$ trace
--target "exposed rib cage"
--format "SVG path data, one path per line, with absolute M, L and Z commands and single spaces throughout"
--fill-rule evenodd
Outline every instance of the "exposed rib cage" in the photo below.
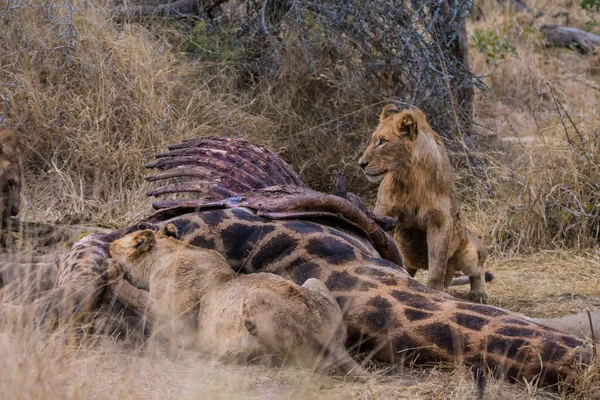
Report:
M 156 154 L 157 160 L 144 166 L 158 169 L 162 172 L 144 178 L 149 182 L 171 180 L 168 184 L 148 191 L 147 195 L 157 197 L 169 194 L 194 193 L 194 198 L 208 201 L 221 200 L 271 186 L 291 186 L 306 187 L 306 185 L 297 173 L 275 153 L 263 146 L 254 144 L 243 138 L 205 138 L 186 141 L 176 145 L 169 146 L 169 152 Z M 157 209 L 172 207 L 174 201 L 158 201 L 152 205 Z

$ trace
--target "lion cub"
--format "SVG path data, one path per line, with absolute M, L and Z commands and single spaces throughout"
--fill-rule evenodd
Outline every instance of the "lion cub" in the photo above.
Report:
M 346 330 L 339 305 L 324 284 L 315 279 L 310 279 L 300 286 L 270 273 L 239 275 L 232 271 L 225 259 L 218 252 L 194 247 L 176 239 L 176 226 L 169 224 L 160 232 L 149 230 L 138 231 L 113 242 L 109 249 L 111 256 L 123 270 L 125 278 L 135 286 L 149 291 L 148 312 L 160 334 L 209 352 L 213 356 L 232 361 L 246 361 L 264 355 L 276 355 L 283 359 L 288 358 L 301 366 L 323 370 L 335 369 L 345 374 L 358 375 L 365 372 L 350 356 L 345 348 Z
M 428 269 L 427 286 L 441 291 L 450 284 L 456 271 L 461 271 L 470 278 L 471 287 L 469 298 L 475 301 L 487 303 L 488 295 L 485 283 L 484 263 L 487 257 L 487 250 L 478 237 L 466 228 L 460 213 L 460 208 L 455 192 L 451 166 L 442 139 L 429 125 L 424 114 L 416 109 L 398 111 L 394 105 L 385 107 L 380 117 L 380 123 L 373 134 L 370 143 L 358 162 L 371 182 L 381 182 L 378 191 L 375 213 L 399 218 L 393 236 L 401 251 L 407 270 L 413 277 L 417 269 Z

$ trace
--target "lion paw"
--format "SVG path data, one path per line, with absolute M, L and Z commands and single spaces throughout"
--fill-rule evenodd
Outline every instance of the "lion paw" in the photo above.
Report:
M 471 291 L 468 297 L 471 301 L 483 304 L 487 304 L 489 299 L 489 294 L 485 291 Z

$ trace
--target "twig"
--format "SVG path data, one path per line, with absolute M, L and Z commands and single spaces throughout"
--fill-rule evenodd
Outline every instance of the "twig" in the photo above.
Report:
M 4 91 L 0 91 L 0 97 L 1 97 L 3 101 L 2 112 L 0 115 L 0 126 L 2 126 L 8 107 L 8 104 L 7 97 Z
M 567 118 L 568 118 L 574 129 L 579 137 L 579 138 L 583 143 L 583 137 L 578 129 L 576 125 L 571 118 L 570 115 L 566 110 L 562 104 L 561 102 L 558 103 L 565 114 Z
M 564 107 L 561 102 L 555 99 L 558 103 L 564 113 L 569 120 L 578 136 L 581 142 L 585 141 L 584 140 L 583 136 L 572 119 L 571 119 L 570 115 Z M 547 82 L 548 86 L 551 86 L 548 84 Z
M 587 314 L 590 327 L 591 334 L 592 340 L 593 352 L 593 356 L 596 357 L 597 356 L 596 345 L 596 341 L 593 324 L 590 311 L 588 310 L 590 309 L 586 309 Z
M 558 101 L 555 96 L 552 89 L 551 85 L 547 81 L 546 83 L 550 90 L 551 95 L 553 99 L 558 113 L 560 118 L 560 121 L 564 129 L 567 140 L 570 145 L 576 144 L 570 139 L 567 128 L 563 120 L 562 112 L 561 112 Z
M 339 121 L 356 114 L 379 105 L 386 103 L 392 103 L 402 105 L 407 107 L 419 109 L 413 105 L 402 101 L 386 99 L 386 100 L 379 101 L 362 107 L 360 109 L 344 114 L 339 117 L 308 128 L 295 134 L 299 135 L 307 133 L 311 131 L 322 127 Z
M 261 19 L 262 25 L 265 35 L 269 35 L 269 32 L 266 25 L 265 16 L 266 12 L 266 8 L 268 4 L 268 0 L 264 0 L 263 5 L 261 11 Z

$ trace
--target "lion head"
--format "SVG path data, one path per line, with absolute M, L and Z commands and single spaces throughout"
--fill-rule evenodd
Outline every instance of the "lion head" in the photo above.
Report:
M 423 150 L 431 148 L 431 139 L 437 142 L 437 136 L 428 124 L 425 115 L 418 109 L 408 109 L 400 111 L 393 105 L 388 105 L 383 110 L 380 116 L 380 123 L 372 135 L 370 142 L 359 162 L 367 177 L 372 182 L 380 182 L 386 174 L 391 173 L 399 176 L 408 175 L 416 162 L 421 158 Z M 435 142 L 433 147 L 437 147 Z
M 121 263 L 131 262 L 141 257 L 150 251 L 156 243 L 156 235 L 154 231 L 148 229 L 146 230 L 138 231 L 123 237 L 123 238 L 117 240 L 110 245 L 109 250 L 111 257 Z
M 156 232 L 151 229 L 136 231 L 117 240 L 112 243 L 109 248 L 109 252 L 112 258 L 121 263 L 124 264 L 138 260 L 149 253 L 157 244 L 158 241 L 166 237 L 170 240 L 177 238 L 177 229 L 174 224 L 170 223 L 163 227 L 160 231 Z
M 0 130 L 0 213 L 2 217 L 3 226 L 8 226 L 11 216 L 16 216 L 20 210 L 20 198 L 22 170 L 20 144 L 17 135 L 9 130 Z

